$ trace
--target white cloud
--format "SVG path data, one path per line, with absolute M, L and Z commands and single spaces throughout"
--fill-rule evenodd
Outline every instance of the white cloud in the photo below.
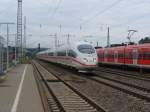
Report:
M 99 12 L 103 11 L 103 10 L 108 8 L 112 4 L 118 0 L 66 0 L 62 0 L 58 6 L 59 0 L 23 0 L 23 14 L 27 16 L 27 25 L 28 33 L 33 35 L 28 41 L 29 47 L 37 47 L 37 43 L 41 43 L 41 46 L 49 47 L 49 38 L 43 37 L 43 39 L 40 35 L 45 35 L 53 34 L 59 32 L 59 25 L 62 24 L 62 30 L 61 34 L 65 34 L 69 33 L 74 34 L 77 36 L 70 39 L 75 40 L 80 39 L 81 35 L 93 35 L 93 38 L 87 40 L 94 42 L 95 45 L 97 40 L 102 46 L 106 45 L 107 26 L 110 26 L 111 43 L 120 43 L 126 41 L 127 32 L 128 28 L 132 28 L 138 30 L 138 33 L 133 36 L 132 40 L 137 41 L 146 35 L 150 34 L 150 27 L 149 22 L 150 14 L 144 17 L 140 17 L 149 13 L 150 7 L 149 8 L 150 2 L 149 0 L 123 0 L 117 4 L 113 7 L 105 11 L 101 14 L 96 16 L 93 18 L 92 17 Z M 13 0 L 7 0 L 3 1 L 0 1 L 1 6 L 0 9 L 0 21 L 16 21 L 17 2 Z M 89 19 L 90 17 L 92 19 L 85 24 L 82 25 L 82 29 L 80 32 L 80 24 Z M 65 37 L 59 37 L 61 42 L 65 42 Z M 42 28 L 40 28 L 40 24 L 42 24 Z

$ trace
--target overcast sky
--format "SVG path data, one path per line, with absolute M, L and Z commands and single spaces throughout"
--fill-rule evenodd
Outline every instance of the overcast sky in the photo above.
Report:
M 27 33 L 33 35 L 27 37 L 27 47 L 37 47 L 37 44 L 40 43 L 42 47 L 53 47 L 54 40 L 50 35 L 57 33 L 60 43 L 66 42 L 66 34 L 71 34 L 70 40 L 72 41 L 83 40 L 87 40 L 94 43 L 92 44 L 96 46 L 96 41 L 98 41 L 100 46 L 106 46 L 107 28 L 109 25 L 110 29 L 110 35 L 111 43 L 116 43 L 127 42 L 127 30 L 134 29 L 139 31 L 133 35 L 132 40 L 136 42 L 141 38 L 146 37 L 144 36 L 150 35 L 150 0 L 23 0 L 23 16 L 27 16 Z M 17 6 L 17 0 L 1 0 L 0 3 L 1 7 L 0 8 L 0 22 L 16 22 Z M 5 26 L 1 26 L 0 30 L 3 35 L 7 32 Z M 10 33 L 15 33 L 16 29 L 16 26 L 10 26 Z M 60 24 L 61 26 L 61 32 L 60 29 Z

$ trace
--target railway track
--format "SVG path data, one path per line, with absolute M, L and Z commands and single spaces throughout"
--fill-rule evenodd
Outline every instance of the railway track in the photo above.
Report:
M 150 102 L 150 89 L 142 87 L 127 83 L 119 81 L 115 79 L 113 79 L 107 78 L 103 76 L 103 77 L 98 75 L 98 73 L 94 74 L 96 75 L 86 77 L 81 73 L 75 73 L 76 75 L 78 74 L 78 76 L 89 79 L 90 80 L 94 81 L 98 83 L 103 84 L 107 86 L 111 87 L 118 90 L 130 95 L 136 97 L 136 98 L 141 99 L 147 102 Z M 69 70 L 69 72 L 74 72 L 70 70 Z M 62 72 L 61 74 L 63 74 Z M 142 80 L 141 78 L 140 80 Z
M 148 89 L 137 86 L 131 84 L 125 83 L 120 81 L 107 78 L 99 76 L 92 76 L 94 77 L 89 77 L 87 78 L 97 82 L 101 84 L 104 84 L 105 85 L 121 91 L 128 94 L 138 98 L 139 99 L 146 100 L 144 101 L 150 102 L 150 90 Z
M 67 80 L 68 81 L 68 83 L 73 84 L 73 86 L 83 92 L 99 104 L 101 105 L 101 102 L 99 102 L 99 100 L 96 99 L 99 99 L 99 97 L 102 98 L 104 97 L 104 99 L 107 99 L 107 97 L 106 96 L 109 96 L 109 99 L 112 99 L 112 100 L 109 100 L 110 103 L 114 100 L 113 96 L 118 96 L 118 99 L 120 99 L 121 101 L 125 101 L 126 103 L 124 105 L 127 105 L 126 103 L 128 102 L 128 106 L 129 108 L 126 109 L 132 111 L 130 110 L 130 106 L 135 102 L 140 103 L 140 102 L 142 103 L 143 102 L 142 107 L 139 107 L 139 108 L 143 108 L 143 109 L 149 107 L 150 104 L 150 101 L 149 101 L 149 96 L 146 96 L 146 95 L 149 95 L 149 93 L 147 91 L 141 90 L 142 92 L 140 93 L 139 89 L 135 89 L 135 88 L 129 86 L 126 86 L 126 88 L 123 88 L 123 89 L 119 89 L 123 87 L 120 87 L 120 85 L 118 85 L 119 84 L 114 82 L 116 85 L 111 85 L 111 83 L 108 82 L 107 80 L 103 80 L 103 83 L 101 79 L 101 82 L 100 81 L 96 81 L 96 80 L 99 80 L 99 77 L 97 77 L 98 74 L 83 74 L 83 73 L 78 73 L 79 72 L 73 71 L 72 69 L 69 69 L 63 66 L 60 66 L 56 64 L 43 63 L 43 62 L 40 62 L 41 65 L 43 65 L 43 67 L 44 67 L 49 69 L 47 69 L 49 71 L 57 74 L 57 75 L 58 76 L 62 78 L 62 80 Z M 114 102 L 115 104 L 109 104 L 109 105 L 112 105 L 112 107 L 110 109 L 109 106 L 106 105 L 105 106 L 102 104 L 104 106 L 104 108 L 106 108 L 107 110 L 111 110 L 113 112 L 119 111 L 119 110 L 122 109 L 119 107 L 121 109 L 117 110 L 118 109 L 118 106 L 117 106 L 118 104 L 117 102 Z M 107 91 L 107 88 L 109 92 L 111 92 L 111 91 L 113 92 L 112 95 L 110 95 L 111 93 L 108 93 L 106 92 L 106 93 L 104 93 L 104 95 L 100 95 L 103 94 L 104 91 L 106 90 Z M 82 89 L 84 90 L 83 88 L 85 88 L 85 87 L 88 88 L 89 87 L 89 90 L 86 91 L 82 91 Z M 99 90 L 101 90 L 101 88 L 106 88 L 106 89 L 102 89 L 102 93 L 99 94 L 97 92 L 99 92 Z M 95 93 L 94 93 L 94 96 L 91 96 L 91 93 L 93 90 L 96 90 L 94 91 Z M 101 101 L 107 104 L 108 103 L 108 100 Z M 83 86 L 83 88 L 79 86 L 76 86 L 76 83 L 78 83 L 78 85 L 80 85 Z M 138 111 L 136 110 L 137 112 L 145 112 L 145 111 Z M 68 77 L 70 77 L 71 79 L 68 80 Z M 131 107 L 137 109 L 136 107 Z M 91 90 L 91 87 L 94 88 Z M 86 85 L 90 85 L 86 87 Z M 127 99 L 128 101 L 126 102 L 126 99 Z M 79 80 L 79 83 L 78 83 L 78 80 Z M 74 81 L 77 81 L 77 82 L 74 82 Z M 131 101 L 131 99 L 134 99 Z M 116 109 L 116 111 L 113 110 Z M 92 85 L 94 84 L 95 86 Z M 97 93 L 98 95 L 95 94 Z M 94 78 L 96 78 L 96 80 Z M 82 83 L 80 84 L 80 82 Z M 143 95 L 143 93 L 145 94 Z M 122 97 L 122 95 L 124 96 Z M 140 106 L 141 104 L 139 104 Z M 93 78 L 93 79 L 90 79 Z M 89 83 L 89 84 L 86 83 Z M 97 89 L 100 88 L 100 89 Z M 116 104 L 117 103 L 117 105 Z
M 94 76 L 92 77 L 86 77 L 89 79 L 93 80 L 97 82 L 111 87 L 117 89 L 133 96 L 144 100 L 148 102 L 150 102 L 150 88 L 141 87 L 139 84 L 137 87 L 137 85 L 129 83 L 116 79 L 109 77 L 103 74 L 104 75 L 99 75 L 99 73 L 103 73 L 100 71 L 96 71 Z M 102 72 L 104 73 L 115 74 L 125 77 L 132 78 L 144 81 L 148 81 L 149 79 L 142 78 L 138 77 L 138 79 L 136 76 L 126 75 L 121 74 L 121 71 L 120 73 L 113 71 L 114 72 L 108 71 L 107 70 Z M 149 82 L 150 84 L 150 81 Z
M 139 85 L 138 84 L 138 80 L 136 84 L 136 82 L 132 83 L 131 82 L 130 84 L 131 80 L 129 77 L 129 79 L 127 78 L 124 80 L 123 81 L 124 77 L 118 77 L 120 79 L 116 79 L 118 78 L 116 77 L 112 77 L 116 75 L 112 74 L 107 75 L 109 74 L 103 75 L 102 76 L 100 71 L 100 73 L 98 72 L 97 71 L 95 76 L 98 78 L 104 79 L 107 80 L 121 84 L 127 86 L 132 87 L 136 89 L 138 89 L 142 91 L 150 93 L 150 86 L 145 87 L 143 83 L 143 85 Z M 149 83 L 145 82 L 146 84 L 150 84 L 150 81 Z M 139 83 L 140 84 L 142 82 Z M 130 79 L 130 82 L 129 81 Z
M 108 69 L 108 68 L 101 67 L 96 70 L 99 72 L 107 73 L 123 76 L 121 77 L 126 77 L 134 79 L 142 80 L 145 81 L 150 82 L 150 77 L 146 76 L 141 76 L 140 74 L 136 73 L 129 73 L 117 70 Z
M 62 80 L 54 74 L 46 70 L 46 68 L 45 68 L 35 61 L 33 61 L 33 65 L 36 70 L 38 74 L 36 77 L 37 79 L 38 77 L 38 84 L 42 82 L 43 87 L 45 92 L 44 92 L 46 97 L 43 98 L 44 105 L 48 104 L 47 105 L 49 106 L 43 106 L 46 108 L 45 111 L 48 107 L 48 111 L 53 112 L 106 112 L 106 110 L 96 104 L 95 102 L 88 98 L 80 92 L 64 81 Z M 43 96 L 45 95 L 40 95 Z M 45 103 L 46 102 L 48 103 Z

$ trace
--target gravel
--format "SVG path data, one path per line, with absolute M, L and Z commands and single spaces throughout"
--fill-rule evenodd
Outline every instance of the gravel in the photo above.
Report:
M 122 92 L 118 90 L 114 89 L 110 87 L 96 82 L 86 78 L 86 77 L 90 77 L 89 75 L 85 76 L 84 74 L 85 78 L 78 75 L 78 73 L 74 73 L 69 70 L 63 69 L 65 68 L 56 67 L 56 65 L 49 64 L 45 63 L 41 63 L 44 64 L 50 70 L 57 73 L 59 72 L 62 73 L 56 76 L 58 76 L 64 80 L 65 80 L 75 88 L 79 90 L 82 94 L 83 93 L 91 99 L 93 99 L 96 103 L 104 108 L 110 112 L 150 112 L 150 103 L 148 103 L 142 100 Z

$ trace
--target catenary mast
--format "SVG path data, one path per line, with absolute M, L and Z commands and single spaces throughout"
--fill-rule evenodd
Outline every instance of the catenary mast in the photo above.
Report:
M 18 0 L 18 4 L 17 15 L 17 37 L 16 41 L 17 49 L 17 61 L 21 62 L 22 60 L 23 53 L 22 46 L 22 0 Z

